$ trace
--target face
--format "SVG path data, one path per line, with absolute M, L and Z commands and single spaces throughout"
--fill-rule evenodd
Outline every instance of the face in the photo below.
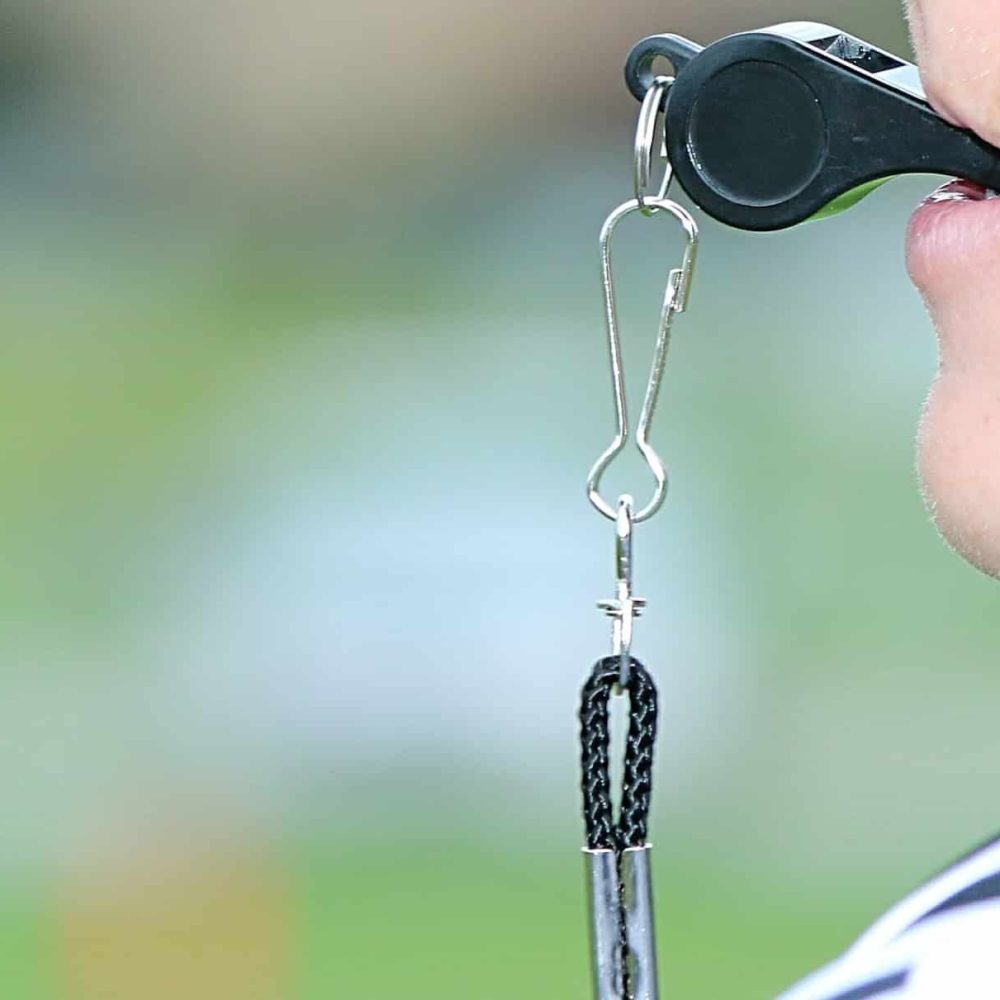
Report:
M 987 573 L 1000 577 L 1000 198 L 970 183 L 955 182 L 942 189 L 918 210 L 909 228 L 908 263 L 911 276 L 926 301 L 938 335 L 940 363 L 925 409 L 918 438 L 918 464 L 927 502 L 943 535 L 969 560 Z M 938 111 L 955 123 L 971 129 L 1000 146 L 1000 0 L 921 0 L 910 9 L 914 38 L 928 95 Z

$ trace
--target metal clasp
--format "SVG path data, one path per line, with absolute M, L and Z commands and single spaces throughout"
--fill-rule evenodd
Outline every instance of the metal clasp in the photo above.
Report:
M 667 487 L 667 474 L 663 462 L 649 441 L 650 426 L 658 400 L 672 328 L 676 315 L 687 309 L 697 253 L 699 233 L 695 220 L 682 206 L 668 199 L 647 196 L 642 203 L 634 199 L 622 204 L 609 215 L 601 230 L 600 245 L 604 302 L 616 418 L 616 431 L 611 443 L 593 465 L 587 481 L 588 497 L 595 508 L 607 518 L 615 521 L 618 512 L 600 495 L 600 481 L 609 464 L 624 448 L 629 436 L 629 421 L 611 256 L 613 234 L 619 222 L 632 213 L 652 209 L 654 215 L 669 215 L 681 224 L 687 239 L 681 265 L 669 271 L 645 395 L 636 430 L 637 446 L 655 480 L 655 491 L 649 502 L 634 514 L 634 523 L 640 523 L 655 514 L 664 501 Z

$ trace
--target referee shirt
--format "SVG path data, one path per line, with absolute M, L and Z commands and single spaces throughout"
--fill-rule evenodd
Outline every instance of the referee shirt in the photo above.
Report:
M 937 875 L 884 914 L 843 956 L 782 995 L 778 1000 L 995 1000 L 1000 1000 L 1000 837 L 995 838 Z

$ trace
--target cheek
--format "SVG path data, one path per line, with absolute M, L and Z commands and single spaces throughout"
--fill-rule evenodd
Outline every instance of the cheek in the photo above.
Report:
M 926 501 L 942 534 L 969 561 L 991 575 L 1000 576 L 1000 380 L 997 373 L 983 370 L 949 370 L 945 368 L 934 383 L 922 418 L 918 446 L 918 465 Z
M 921 70 L 928 95 L 939 111 L 952 120 L 976 131 L 995 142 L 1000 140 L 1000 120 L 996 117 L 1000 104 L 1000 33 L 997 28 L 1000 18 L 1000 0 L 951 0 L 947 4 L 934 0 L 921 6 L 914 20 L 914 41 L 919 53 Z

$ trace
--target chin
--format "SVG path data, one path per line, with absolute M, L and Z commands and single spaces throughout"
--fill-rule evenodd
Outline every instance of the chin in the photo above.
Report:
M 975 371 L 962 373 L 945 370 L 935 380 L 925 407 L 918 437 L 918 468 L 925 502 L 941 534 L 953 548 L 978 569 L 993 577 L 1000 577 L 1000 372 Z

